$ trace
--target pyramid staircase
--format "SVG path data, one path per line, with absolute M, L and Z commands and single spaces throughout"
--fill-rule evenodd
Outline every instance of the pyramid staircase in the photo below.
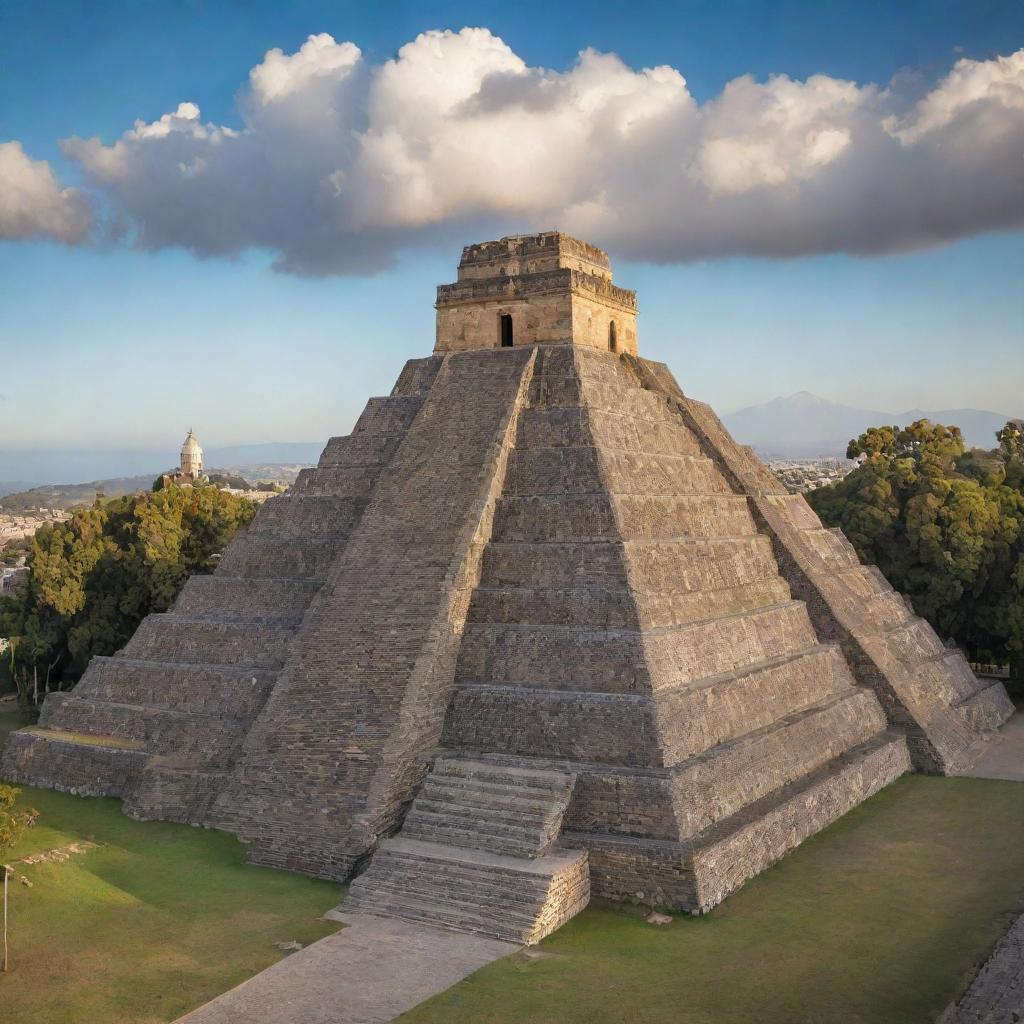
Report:
M 517 943 L 534 944 L 584 908 L 591 895 L 586 852 L 554 849 L 574 783 L 573 776 L 557 771 L 514 768 L 464 760 L 438 759 L 407 814 L 400 836 L 384 840 L 367 870 L 352 883 L 344 911 L 404 918 L 436 926 L 478 932 Z

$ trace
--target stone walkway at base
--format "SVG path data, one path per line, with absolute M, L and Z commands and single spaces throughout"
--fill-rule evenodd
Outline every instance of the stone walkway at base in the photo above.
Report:
M 958 1003 L 950 1006 L 939 1019 L 939 1024 L 1016 1024 L 1024 1019 L 1024 914 L 1016 919 L 977 974 L 968 991 Z M 1018 711 L 985 747 L 973 767 L 959 774 L 971 777 L 1024 782 L 1024 712 Z
M 986 743 L 979 758 L 971 768 L 960 773 L 961 775 L 978 778 L 998 779 L 1024 782 L 1024 711 L 1018 711 L 1004 724 L 995 737 Z
M 991 956 L 981 969 L 969 989 L 960 1002 L 948 1008 L 939 1019 L 939 1024 L 1016 1024 L 1024 1019 L 1024 915 L 1020 915 L 997 945 Z
M 175 1024 L 383 1024 L 435 994 L 446 989 L 484 965 L 518 950 L 519 946 L 474 935 L 432 928 L 396 919 L 386 919 L 360 914 L 331 915 L 348 927 L 293 954 L 180 1019 Z

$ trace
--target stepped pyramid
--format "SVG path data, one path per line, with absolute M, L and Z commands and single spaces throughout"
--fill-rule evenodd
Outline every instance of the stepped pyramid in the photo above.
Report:
M 389 397 L 371 399 L 350 436 L 334 438 L 287 495 L 269 500 L 210 576 L 192 577 L 169 613 L 150 615 L 118 655 L 95 659 L 74 692 L 49 696 L 38 727 L 12 735 L 2 765 L 7 778 L 77 793 L 121 796 L 127 814 L 215 826 L 245 838 L 252 861 L 353 882 L 346 907 L 534 942 L 585 906 L 590 894 L 705 911 L 770 863 L 908 770 L 955 772 L 1012 710 L 1001 684 L 985 687 L 837 531 L 825 529 L 801 496 L 788 494 L 749 450 L 734 443 L 710 408 L 685 396 L 665 366 L 638 358 L 635 294 L 613 284 L 607 255 L 587 244 L 551 231 L 466 247 L 456 283 L 438 288 L 435 354 L 408 362 Z

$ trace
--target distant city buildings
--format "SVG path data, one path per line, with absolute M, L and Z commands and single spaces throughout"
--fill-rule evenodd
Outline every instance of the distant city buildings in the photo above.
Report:
M 39 508 L 15 513 L 0 513 L 0 586 L 0 595 L 9 596 L 21 585 L 22 576 L 9 576 L 11 572 L 20 573 L 24 561 L 24 551 L 28 548 L 24 542 L 32 538 L 40 527 L 48 523 L 59 522 L 69 519 L 72 513 L 57 509 Z M 5 568 L 3 562 L 9 563 Z
M 853 460 L 834 458 L 797 460 L 779 459 L 768 460 L 768 465 L 775 476 L 793 493 L 802 493 L 842 481 L 859 464 Z

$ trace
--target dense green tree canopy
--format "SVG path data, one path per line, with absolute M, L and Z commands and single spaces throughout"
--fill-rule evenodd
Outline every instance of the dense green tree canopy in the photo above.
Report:
M 167 610 L 190 574 L 212 571 L 216 558 L 237 530 L 250 522 L 256 510 L 253 502 L 211 487 L 173 488 L 121 498 L 76 511 L 69 521 L 41 526 L 33 540 L 27 561 L 31 571 L 28 589 L 18 598 L 0 598 L 0 636 L 16 637 L 11 661 L 14 675 L 24 685 L 29 675 L 58 678 L 62 671 L 77 677 L 94 654 L 110 655 L 125 643 L 146 613 Z
M 996 434 L 997 447 L 991 451 L 966 450 L 959 429 L 920 420 L 905 428 L 875 426 L 850 443 L 847 457 L 859 459 L 862 464 L 841 482 L 809 493 L 808 499 L 826 524 L 841 527 L 863 560 L 877 564 L 895 587 L 910 597 L 916 611 L 931 622 L 940 635 L 953 637 L 974 658 L 1011 663 L 1019 680 L 1024 666 L 1024 437 L 1018 424 L 1010 423 Z

